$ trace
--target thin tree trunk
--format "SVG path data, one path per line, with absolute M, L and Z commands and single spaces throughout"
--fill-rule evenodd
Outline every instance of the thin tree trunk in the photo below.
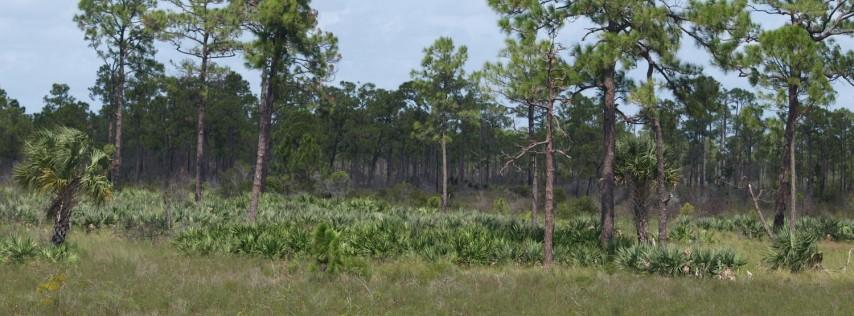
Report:
M 249 219 L 254 222 L 257 216 L 258 201 L 263 189 L 266 176 L 266 169 L 269 141 L 269 136 L 272 117 L 272 108 L 274 101 L 276 87 L 276 81 L 280 54 L 277 50 L 268 68 L 265 68 L 262 74 L 262 91 L 263 93 L 259 111 L 260 116 L 259 129 L 259 134 L 255 168 L 250 205 L 248 212 Z
M 548 54 L 548 67 L 546 84 L 548 89 L 548 100 L 546 106 L 546 140 L 545 163 L 546 172 L 545 195 L 545 207 L 544 252 L 543 266 L 548 269 L 553 261 L 553 244 L 554 222 L 554 150 L 553 123 L 554 107 L 556 96 L 556 79 L 551 76 L 556 58 L 553 45 Z
M 536 155 L 531 155 L 530 160 L 530 167 L 528 177 L 528 181 L 532 191 L 531 202 L 531 222 L 532 226 L 537 226 L 538 200 L 539 194 L 538 190 L 537 175 L 537 159 Z M 528 137 L 531 144 L 535 142 L 535 105 L 530 104 L 528 108 Z
M 641 183 L 633 182 L 633 208 L 637 233 L 637 238 L 640 243 L 645 243 L 649 241 L 647 230 L 647 208 L 646 204 L 647 192 L 646 183 Z
M 707 158 L 708 152 L 707 148 L 708 144 L 708 139 L 704 134 L 702 137 L 702 169 L 700 173 L 701 177 L 702 177 L 700 183 L 701 188 L 705 188 L 707 179 Z M 708 133 L 708 125 L 704 128 L 706 133 Z
M 549 267 L 553 261 L 553 241 L 554 219 L 553 213 L 554 203 L 554 190 L 553 186 L 554 180 L 554 168 L 553 153 L 554 151 L 552 131 L 552 113 L 553 101 L 547 109 L 546 124 L 546 141 L 545 164 L 546 172 L 545 195 L 545 221 L 544 244 L 544 259 L 543 263 L 545 267 Z
M 669 197 L 669 192 L 667 192 L 666 182 L 664 150 L 665 151 L 662 128 L 660 122 L 659 111 L 656 109 L 652 116 L 652 120 L 655 136 L 655 147 L 657 163 L 656 188 L 657 199 L 657 207 L 659 211 L 659 234 L 658 238 L 660 242 L 666 242 L 668 237 L 667 232 L 668 213 L 667 204 Z
M 208 93 L 207 86 L 207 72 L 208 68 L 207 47 L 205 44 L 202 49 L 202 56 L 201 69 L 199 75 L 199 92 L 197 120 L 197 129 L 195 179 L 195 202 L 200 206 L 202 201 L 202 184 L 205 178 L 204 157 L 205 129 L 205 119 Z M 206 43 L 208 36 L 206 33 L 204 40 Z
M 775 230 L 781 229 L 784 224 L 787 205 L 791 209 L 790 216 L 790 227 L 794 232 L 796 216 L 794 202 L 796 199 L 794 177 L 794 151 L 795 131 L 799 114 L 799 103 L 797 97 L 798 91 L 798 87 L 794 85 L 789 85 L 788 90 L 788 115 L 784 135 L 784 143 L 782 153 L 781 171 L 778 180 L 778 188 L 775 200 L 775 211 L 774 226 Z
M 448 202 L 448 194 L 447 190 L 448 180 L 448 174 L 447 151 L 447 145 L 444 133 L 442 133 L 441 138 L 441 146 L 442 174 L 441 187 L 442 191 L 441 202 L 441 207 L 443 210 L 447 210 Z
M 602 164 L 600 202 L 601 200 L 601 217 L 602 231 L 600 237 L 600 241 L 604 247 L 612 240 L 614 227 L 614 192 L 615 186 L 614 167 L 616 140 L 616 111 L 615 98 L 616 94 L 615 71 L 615 64 L 610 64 L 605 71 L 603 83 L 604 87 L 603 139 L 604 145 Z
M 120 49 L 120 53 L 118 70 L 118 74 L 115 93 L 116 104 L 115 109 L 115 137 L 114 141 L 115 147 L 115 152 L 111 167 L 113 186 L 115 190 L 119 190 L 121 185 L 122 144 L 123 120 L 125 68 L 125 58 L 126 50 L 123 45 Z

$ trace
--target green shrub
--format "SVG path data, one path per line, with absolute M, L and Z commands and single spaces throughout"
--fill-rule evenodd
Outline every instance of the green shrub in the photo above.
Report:
M 741 259 L 731 250 L 687 249 L 681 250 L 671 246 L 658 247 L 642 244 L 636 244 L 631 246 L 617 249 L 614 260 L 615 265 L 626 270 L 656 274 L 667 276 L 685 276 L 731 278 L 734 276 L 734 271 L 747 263 Z
M 324 223 L 316 227 L 313 236 L 311 249 L 311 253 L 315 258 L 318 269 L 325 272 L 339 272 L 344 264 L 339 234 L 328 225 Z
M 715 243 L 714 232 L 706 229 L 700 228 L 689 220 L 683 219 L 674 223 L 668 233 L 668 236 L 671 241 L 676 241 L 692 243 Z
M 5 242 L 4 251 L 1 252 L 5 255 L 3 261 L 15 263 L 22 263 L 39 256 L 39 246 L 33 239 L 26 237 L 19 237 L 15 236 Z
M 561 244 L 555 245 L 554 253 L 555 261 L 565 264 L 580 266 L 596 266 L 603 265 L 607 260 L 607 253 L 601 249 L 598 245 L 584 245 L 568 246 Z
M 437 195 L 433 195 L 427 199 L 427 206 L 429 207 L 436 208 L 440 208 L 442 199 L 441 196 Z
M 331 273 L 338 273 L 345 272 L 366 275 L 368 274 L 367 265 L 365 262 L 349 256 L 345 253 L 342 240 L 340 234 L 325 223 L 316 226 L 313 236 L 311 247 L 311 254 L 314 258 L 316 267 L 319 271 Z
M 45 260 L 52 263 L 64 263 L 62 262 L 72 263 L 77 262 L 79 258 L 75 251 L 73 250 L 73 246 L 71 246 L 67 243 L 56 246 L 48 246 L 41 249 L 40 253 L 40 257 Z
M 693 216 L 696 212 L 696 210 L 694 206 L 690 203 L 685 202 L 682 206 L 681 206 L 679 211 L 679 215 L 685 217 L 689 217 Z
M 41 245 L 29 237 L 12 236 L 8 239 L 0 239 L 0 263 L 11 263 L 20 264 L 35 260 L 42 260 L 54 263 L 71 263 L 76 262 L 78 257 L 74 251 L 72 246 L 66 243 L 58 246 L 50 245 Z
M 510 207 L 506 201 L 502 198 L 498 198 L 494 200 L 493 205 L 493 212 L 499 214 L 509 214 L 510 212 Z
M 783 230 L 778 233 L 776 237 L 772 240 L 770 251 L 763 260 L 769 265 L 771 269 L 787 269 L 793 272 L 798 272 L 806 270 L 820 269 L 823 258 L 823 254 L 818 249 L 816 236 L 808 232 L 803 233 L 799 232 L 793 233 L 787 230 Z

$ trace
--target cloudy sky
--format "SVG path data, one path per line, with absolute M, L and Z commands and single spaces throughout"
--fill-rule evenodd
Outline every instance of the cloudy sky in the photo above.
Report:
M 485 0 L 313 0 L 313 6 L 319 10 L 322 28 L 337 35 L 343 59 L 337 66 L 336 81 L 371 82 L 383 88 L 394 88 L 409 78 L 410 71 L 419 65 L 423 48 L 429 45 L 439 36 L 451 36 L 457 43 L 468 45 L 470 56 L 469 69 L 474 70 L 491 60 L 495 60 L 503 43 L 504 36 L 496 26 L 497 16 L 489 9 Z M 77 98 L 91 103 L 93 111 L 101 105 L 90 99 L 87 88 L 93 85 L 100 60 L 83 39 L 83 34 L 71 20 L 76 11 L 76 0 L 1 0 L 0 5 L 0 85 L 10 96 L 19 100 L 31 114 L 42 107 L 42 98 L 54 82 L 67 83 Z M 258 73 L 245 68 L 240 56 L 219 62 L 239 71 L 258 90 Z M 748 87 L 746 80 L 730 75 L 724 75 L 709 66 L 707 72 L 722 81 L 726 87 Z M 837 84 L 838 104 L 854 109 L 854 87 Z M 679 55 L 690 61 L 708 60 L 706 54 L 686 43 Z M 184 59 L 169 46 L 159 45 L 158 59 L 165 63 Z M 568 43 L 584 30 L 577 26 L 563 34 Z M 854 48 L 851 41 L 845 41 L 846 49 Z

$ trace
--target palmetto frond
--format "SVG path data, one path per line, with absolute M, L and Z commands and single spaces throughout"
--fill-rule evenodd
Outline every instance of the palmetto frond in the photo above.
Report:
M 112 188 L 105 175 L 108 169 L 110 159 L 108 153 L 93 146 L 85 133 L 71 128 L 61 127 L 56 129 L 40 131 L 25 145 L 24 154 L 27 159 L 15 167 L 14 174 L 15 180 L 24 187 L 41 192 L 57 194 L 65 191 L 70 186 L 75 185 L 90 198 L 96 201 L 102 201 L 110 197 Z
M 638 185 L 645 185 L 654 181 L 657 176 L 657 161 L 654 144 L 650 139 L 641 137 L 630 137 L 619 142 L 617 148 L 617 154 L 615 167 L 615 175 L 617 180 L 622 183 L 633 182 Z M 669 162 L 665 161 L 665 181 L 669 184 L 674 184 L 680 180 L 679 169 L 672 166 Z

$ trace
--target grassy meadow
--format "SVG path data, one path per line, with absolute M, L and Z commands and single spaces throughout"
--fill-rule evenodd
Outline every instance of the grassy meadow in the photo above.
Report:
M 818 246 L 823 255 L 822 268 L 794 274 L 785 270 L 770 270 L 764 259 L 771 244 L 748 215 L 709 218 L 683 217 L 672 222 L 670 253 L 650 254 L 648 265 L 630 263 L 634 232 L 627 216 L 623 215 L 619 224 L 622 237 L 606 251 L 597 246 L 597 222 L 581 212 L 560 217 L 555 230 L 556 265 L 545 272 L 540 265 L 542 227 L 531 227 L 523 215 L 458 209 L 444 213 L 428 206 L 403 206 L 372 198 L 322 199 L 306 196 L 266 195 L 259 209 L 259 225 L 246 223 L 243 214 L 248 199 L 241 196 L 226 198 L 211 194 L 201 209 L 193 205 L 190 195 L 127 188 L 104 206 L 84 204 L 77 209 L 68 247 L 60 251 L 46 245 L 52 229 L 41 213 L 47 198 L 5 187 L 0 190 L 0 279 L 0 315 L 56 314 L 89 315 L 102 314 L 141 314 L 258 315 L 281 314 L 464 314 L 527 315 L 556 314 L 648 315 L 652 314 L 733 315 L 785 314 L 790 315 L 850 315 L 854 310 L 854 272 L 850 266 L 852 243 L 850 219 L 806 218 L 799 226 L 823 236 Z M 329 225 L 337 241 L 319 253 L 316 226 Z M 321 259 L 340 264 L 338 273 L 320 266 Z M 723 259 L 730 252 L 738 258 Z

